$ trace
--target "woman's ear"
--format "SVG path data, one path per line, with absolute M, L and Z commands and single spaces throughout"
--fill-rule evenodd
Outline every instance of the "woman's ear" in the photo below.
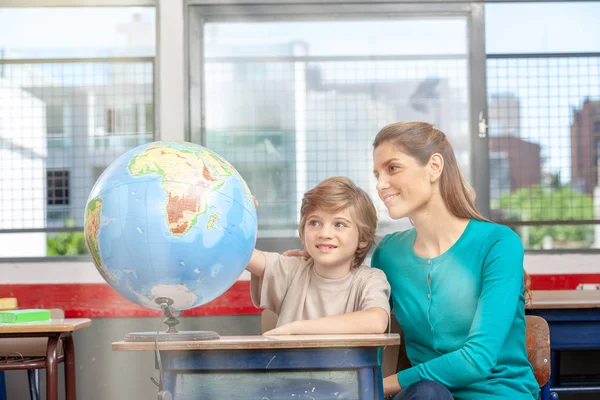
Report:
M 366 241 L 361 241 L 360 243 L 359 241 L 358 248 L 363 249 L 367 247 L 369 243 Z
M 444 160 L 441 154 L 435 152 L 431 157 L 428 164 L 430 175 L 430 182 L 433 183 L 439 180 L 443 171 L 444 165 Z

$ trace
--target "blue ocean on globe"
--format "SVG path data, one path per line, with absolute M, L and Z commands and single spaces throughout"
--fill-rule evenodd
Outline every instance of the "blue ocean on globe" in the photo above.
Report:
M 84 228 L 87 246 L 97 268 L 104 278 L 116 291 L 133 302 L 152 309 L 161 309 L 155 301 L 156 297 L 167 297 L 173 300 L 172 308 L 181 310 L 197 307 L 213 300 L 229 289 L 245 269 L 256 243 L 257 219 L 253 198 L 244 180 L 230 164 L 211 150 L 191 143 L 153 142 L 138 147 L 124 154 L 108 166 L 91 190 L 86 206 Z

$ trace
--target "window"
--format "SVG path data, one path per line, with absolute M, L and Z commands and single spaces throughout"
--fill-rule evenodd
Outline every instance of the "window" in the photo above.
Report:
M 46 246 L 45 237 L 58 230 L 82 230 L 87 197 L 96 180 L 95 171 L 134 147 L 152 141 L 154 137 L 154 100 L 155 7 L 109 7 L 49 8 L 0 8 L 0 100 L 0 137 L 5 145 L 0 147 L 0 181 L 2 185 L 2 206 L 0 210 L 0 241 L 18 241 L 19 230 L 39 230 L 40 246 Z M 19 246 L 18 251 L 0 247 L 0 257 L 27 257 L 47 254 L 46 248 Z
M 208 21 L 204 26 L 204 48 L 205 145 L 219 153 L 235 166 L 245 179 L 260 203 L 258 220 L 261 238 L 297 236 L 298 212 L 302 194 L 323 179 L 333 175 L 345 175 L 376 197 L 375 182 L 372 176 L 371 143 L 376 132 L 386 124 L 399 120 L 427 120 L 443 128 L 454 141 L 460 162 L 468 176 L 470 168 L 468 125 L 469 94 L 468 80 L 467 17 L 461 16 L 388 19 L 386 14 L 381 20 L 271 21 L 237 23 Z M 381 230 L 394 229 L 386 211 L 381 213 Z M 411 37 L 411 41 L 398 41 L 396 37 Z M 192 113 L 201 109 L 192 104 Z
M 69 205 L 69 170 L 49 170 L 47 173 L 47 202 L 48 206 L 59 205 Z
M 146 134 L 153 131 L 153 108 L 150 102 L 145 104 L 130 104 L 125 107 L 119 108 L 120 107 L 106 109 L 106 118 L 105 129 L 107 134 L 122 135 Z
M 598 186 L 598 156 L 595 144 L 599 137 L 600 125 L 597 120 L 600 110 L 600 69 L 599 42 L 595 39 L 600 33 L 600 28 L 592 16 L 600 14 L 600 2 L 583 3 L 508 3 L 486 4 L 487 93 L 488 97 L 490 181 L 490 203 L 493 220 L 512 226 L 521 236 L 527 249 L 588 248 L 594 246 L 594 225 L 600 223 L 600 215 L 594 214 L 594 192 Z M 504 157 L 505 167 L 499 166 L 500 156 Z
M 46 132 L 50 135 L 54 135 L 59 136 L 64 135 L 65 131 L 65 105 L 56 105 L 46 104 Z
M 479 91 L 469 76 L 469 24 L 459 16 L 422 17 L 416 14 L 408 19 L 394 15 L 378 19 L 375 4 L 369 11 L 370 19 L 344 19 L 344 13 L 326 16 L 329 20 L 312 20 L 310 15 L 287 20 L 281 15 L 261 20 L 259 12 L 250 19 L 238 14 L 234 23 L 213 18 L 210 10 L 202 17 L 202 7 L 192 7 L 202 18 L 202 46 L 190 46 L 191 60 L 202 60 L 204 65 L 192 65 L 194 77 L 202 75 L 203 88 L 190 84 L 192 138 L 216 150 L 240 170 L 260 202 L 259 221 L 262 238 L 294 235 L 301 193 L 329 175 L 347 175 L 375 197 L 374 183 L 369 175 L 371 160 L 370 143 L 375 133 L 386 123 L 402 120 L 425 120 L 438 126 L 451 137 L 462 169 L 469 176 L 482 159 L 489 168 L 489 180 L 478 178 L 476 192 L 489 194 L 490 217 L 513 228 L 521 235 L 526 249 L 556 248 L 590 248 L 594 242 L 594 226 L 600 222 L 600 216 L 594 214 L 593 193 L 598 184 L 596 141 L 599 133 L 600 97 L 600 27 L 593 16 L 600 15 L 600 2 L 485 2 L 486 81 L 488 134 L 484 141 L 488 151 L 473 153 L 470 126 L 470 95 Z M 376 202 L 381 212 L 380 235 L 393 228 L 382 205 Z M 411 37 L 411 41 L 395 40 L 400 37 Z

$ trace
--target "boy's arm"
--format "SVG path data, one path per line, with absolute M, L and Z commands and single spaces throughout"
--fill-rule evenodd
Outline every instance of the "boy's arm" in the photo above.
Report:
M 369 309 L 340 315 L 309 320 L 302 320 L 283 325 L 270 331 L 264 333 L 264 335 L 323 334 L 373 334 L 384 333 L 388 327 L 388 311 L 378 307 L 374 307 Z
M 266 264 L 266 259 L 264 253 L 258 250 L 254 249 L 250 260 L 246 268 L 250 273 L 259 277 L 262 277 L 264 273 Z

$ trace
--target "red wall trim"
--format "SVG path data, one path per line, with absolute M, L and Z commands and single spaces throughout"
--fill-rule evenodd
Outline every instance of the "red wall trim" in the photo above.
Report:
M 74 284 L 38 284 L 0 285 L 0 297 L 16 297 L 20 308 L 60 308 L 64 310 L 66 316 L 72 318 L 83 317 L 92 318 L 125 317 L 152 317 L 159 316 L 160 312 L 147 309 L 126 299 L 116 292 L 107 284 Z M 181 316 L 205 316 L 259 314 L 260 310 L 254 307 L 251 301 L 249 293 L 250 281 L 237 281 L 226 293 L 211 302 L 200 307 L 184 311 Z M 600 274 L 564 274 L 560 275 L 531 275 L 531 289 L 536 290 L 574 290 L 580 283 L 600 284 Z
M 600 274 L 562 274 L 558 275 L 531 275 L 531 290 L 576 290 L 579 284 L 600 284 Z
M 161 315 L 160 311 L 151 310 L 133 303 L 119 294 L 107 284 L 23 284 L 21 285 L 0 285 L 0 297 L 16 297 L 20 308 L 59 308 L 65 310 L 65 316 L 70 318 L 143 317 L 152 317 Z M 198 316 L 259 314 L 260 310 L 254 307 L 251 301 L 249 291 L 250 281 L 237 281 L 226 293 L 211 302 L 199 307 L 183 311 L 181 316 Z

